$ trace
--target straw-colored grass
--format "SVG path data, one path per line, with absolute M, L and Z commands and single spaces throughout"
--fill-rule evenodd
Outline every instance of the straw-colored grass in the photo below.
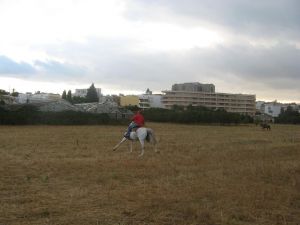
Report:
M 129 147 L 126 143 L 113 153 L 112 147 L 120 141 L 125 127 L 115 126 L 0 126 L 0 225 L 41 225 L 45 224 L 58 225 L 143 224 L 163 225 L 173 224 L 268 225 L 300 225 L 300 126 L 272 126 L 272 131 L 264 131 L 255 126 L 204 126 L 163 124 L 153 123 L 148 125 L 155 129 L 159 141 L 159 154 L 155 153 L 150 145 L 146 145 L 145 155 L 138 159 L 140 145 L 135 143 L 133 153 L 129 154 Z

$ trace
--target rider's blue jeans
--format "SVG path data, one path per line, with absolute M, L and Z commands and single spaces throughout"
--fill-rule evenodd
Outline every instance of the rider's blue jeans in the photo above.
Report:
M 131 122 L 128 127 L 126 134 L 123 136 L 129 138 L 130 134 L 130 132 L 131 132 L 133 128 L 135 128 L 139 127 L 136 123 L 132 122 Z

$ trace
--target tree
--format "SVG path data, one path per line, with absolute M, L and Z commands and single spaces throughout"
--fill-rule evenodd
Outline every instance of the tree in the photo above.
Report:
M 146 93 L 146 94 L 151 95 L 152 95 L 152 90 L 151 92 L 149 88 L 147 88 Z
M 177 111 L 183 111 L 184 110 L 184 106 L 178 105 L 176 105 L 176 104 L 172 106 L 172 110 Z
M 67 99 L 66 90 L 64 90 L 62 95 L 62 99 L 66 99 L 65 100 Z
M 87 102 L 98 102 L 99 100 L 96 89 L 94 85 L 93 83 L 87 91 L 87 95 L 86 96 Z
M 16 97 L 20 96 L 19 95 L 19 93 L 18 92 L 15 92 L 11 93 L 11 96 Z
M 72 103 L 75 104 L 86 103 L 87 101 L 85 97 L 75 96 L 73 96 L 72 99 Z
M 8 95 L 10 93 L 4 90 L 0 89 L 0 95 Z
M 72 94 L 70 89 L 67 94 L 66 99 L 67 101 L 72 102 Z

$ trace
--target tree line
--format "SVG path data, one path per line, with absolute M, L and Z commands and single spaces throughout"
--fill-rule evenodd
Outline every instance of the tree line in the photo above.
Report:
M 216 110 L 211 109 L 201 106 L 194 107 L 190 105 L 185 110 L 182 106 L 174 105 L 172 109 L 167 109 L 151 108 L 143 111 L 145 118 L 150 121 L 157 122 L 162 122 L 189 123 L 204 123 L 227 124 L 242 124 L 253 123 L 254 121 L 253 117 L 246 115 L 235 113 L 228 112 L 224 110 L 220 109 Z M 290 106 L 286 110 L 282 110 L 278 117 L 275 119 L 275 123 L 282 124 L 300 124 L 300 115 L 299 111 L 295 110 Z M 132 108 L 132 110 L 136 110 L 136 108 Z
M 236 113 L 231 113 L 224 110 L 215 110 L 200 106 L 194 107 L 189 105 L 185 110 L 182 106 L 174 105 L 172 109 L 151 108 L 143 111 L 145 118 L 150 121 L 157 122 L 166 122 L 183 123 L 190 124 L 205 123 L 212 124 L 210 123 L 219 124 L 232 124 L 251 123 L 253 122 L 253 118 L 247 115 L 243 115 Z
M 113 124 L 126 124 L 130 122 L 126 119 L 120 120 L 116 120 L 115 118 L 111 118 L 108 114 L 99 114 L 84 112 L 69 111 L 57 112 L 40 112 L 37 107 L 29 104 L 25 104 L 18 108 L 19 109 L 10 110 L 3 106 L 0 106 L 0 125 L 25 125 L 38 124 L 61 125 L 95 125 L 106 124 L 104 125 Z M 253 123 L 253 118 L 249 116 L 235 113 L 230 113 L 223 110 L 214 110 L 203 107 L 187 107 L 187 110 L 175 105 L 172 109 L 167 109 L 153 108 L 147 109 L 142 112 L 146 120 L 150 122 L 166 122 L 173 123 L 196 124 L 240 124 Z M 275 121 L 276 123 L 293 124 L 300 124 L 300 113 L 289 108 L 285 111 L 283 111 Z M 139 109 L 138 107 L 129 107 L 130 110 L 135 111 Z
M 26 104 L 15 110 L 10 110 L 0 107 L 0 124 L 5 125 L 36 125 L 40 124 L 57 125 L 95 125 L 106 124 L 104 125 L 113 124 L 128 124 L 129 120 L 117 120 L 111 117 L 107 114 L 98 114 L 92 113 L 71 111 L 55 112 L 40 112 L 37 107 L 29 104 Z M 202 107 L 193 107 L 185 110 L 179 107 L 175 106 L 172 110 L 167 109 L 151 108 L 143 111 L 146 121 L 157 122 L 186 123 L 206 123 L 229 124 L 249 123 L 253 121 L 251 117 L 219 110 L 215 111 Z M 131 108 L 134 111 L 139 108 Z

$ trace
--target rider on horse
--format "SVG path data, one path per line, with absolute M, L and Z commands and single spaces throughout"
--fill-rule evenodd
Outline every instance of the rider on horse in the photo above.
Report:
M 144 125 L 144 118 L 142 114 L 141 115 L 141 110 L 138 110 L 134 116 L 132 117 L 131 121 L 133 121 L 129 124 L 126 134 L 124 136 L 125 138 L 130 139 L 130 132 L 131 132 L 133 128 L 137 128 L 145 126 Z

